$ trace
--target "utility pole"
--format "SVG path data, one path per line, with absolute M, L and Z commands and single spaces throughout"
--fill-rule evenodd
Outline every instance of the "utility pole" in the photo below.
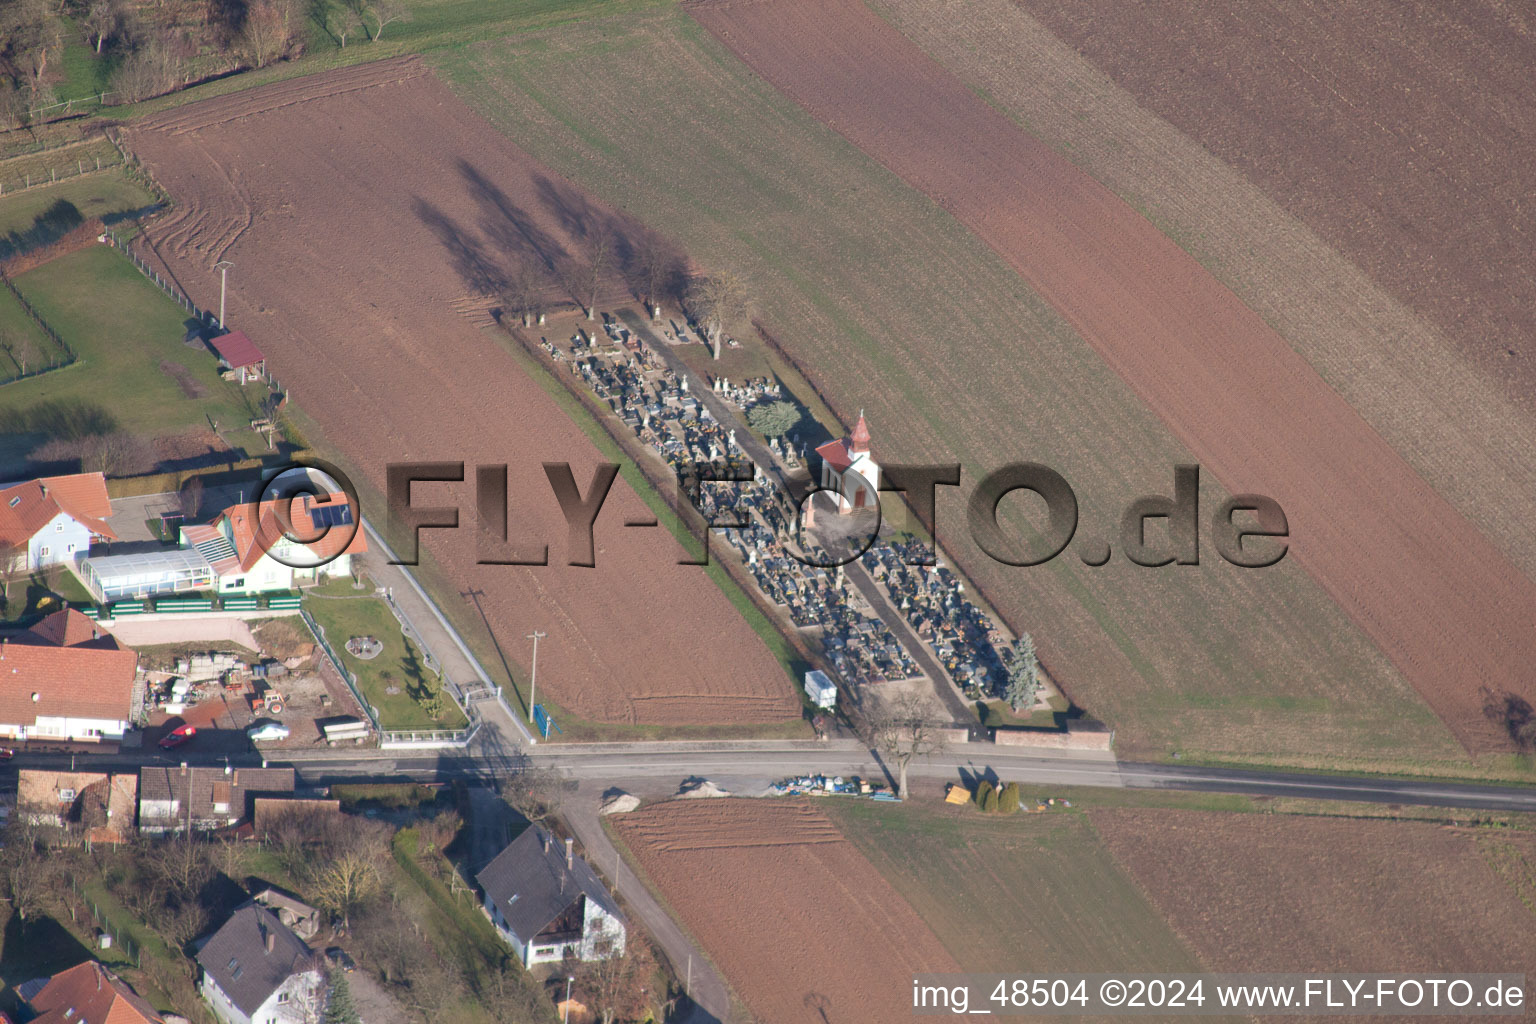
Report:
M 564 1012 L 563 1016 L 564 1024 L 568 1024 L 570 1009 L 571 994 L 574 977 L 569 975 L 567 981 L 568 981 L 566 997 L 564 1005 Z
M 534 721 L 534 709 L 536 702 L 536 682 L 538 641 L 548 635 L 544 632 L 536 630 L 526 637 L 533 641 L 533 646 L 530 679 L 529 717 L 530 724 Z
M 219 325 L 221 330 L 225 328 L 225 303 L 227 279 L 227 271 L 235 266 L 232 262 L 225 260 L 216 264 L 215 269 L 221 270 L 221 282 L 219 316 Z

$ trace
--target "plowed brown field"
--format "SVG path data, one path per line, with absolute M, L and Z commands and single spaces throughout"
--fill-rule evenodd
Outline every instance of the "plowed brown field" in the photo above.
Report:
M 1536 275 L 1525 272 L 1536 237 L 1536 162 L 1528 157 L 1536 147 L 1535 23 L 1530 6 L 1490 0 L 1329 3 L 1324 0 L 1229 0 L 1194 5 L 1178 0 L 1130 4 L 1071 0 L 1016 0 L 1137 98 L 1249 178 L 1409 305 L 1427 316 L 1515 393 L 1528 412 L 1536 408 Z
M 915 911 L 822 813 L 800 800 L 699 799 L 660 803 L 615 819 L 617 829 L 657 889 L 697 939 L 755 1017 L 778 1024 L 905 1020 L 911 1013 L 910 981 L 915 973 L 955 971 L 959 968 Z
M 1536 697 L 1526 669 L 1536 652 L 1536 588 L 1411 469 L 1289 345 L 1188 255 L 1121 200 L 1017 127 L 856 0 L 726 0 L 689 6 L 690 13 L 775 87 L 953 214 L 1015 267 L 1164 420 L 1227 489 L 1271 495 L 1291 518 L 1292 554 L 1378 644 L 1470 750 L 1506 747 L 1509 737 L 1483 714 L 1484 689 Z
M 1429 823 L 1151 809 L 1103 809 L 1089 814 L 1113 855 L 1210 969 L 1219 971 L 1442 972 L 1530 972 L 1536 969 L 1536 915 L 1522 900 L 1535 884 L 1536 838 L 1529 834 L 1466 830 Z
M 481 590 L 480 602 L 507 657 L 524 658 L 532 629 L 548 631 L 540 650 L 540 689 L 573 713 L 596 721 L 670 724 L 775 722 L 799 717 L 798 705 L 779 663 L 701 570 L 676 564 L 682 552 L 662 528 L 626 529 L 623 522 L 654 518 L 624 482 L 617 482 L 596 523 L 594 570 L 566 566 L 566 528 L 540 463 L 569 461 L 582 491 L 601 456 L 592 443 L 490 333 L 476 327 L 514 260 L 578 261 L 584 237 L 605 222 L 624 235 L 636 227 L 546 170 L 470 112 L 411 57 L 259 88 L 156 115 L 131 127 L 127 142 L 177 202 L 171 217 L 151 227 L 148 239 L 183 286 L 204 306 L 217 304 L 216 260 L 230 259 L 229 320 L 252 336 L 298 404 L 382 494 L 386 463 L 428 459 L 478 463 L 508 463 L 513 533 L 550 545 L 549 567 L 478 566 L 472 486 L 417 485 L 417 505 L 459 504 L 463 528 L 456 533 L 423 532 L 423 542 L 459 588 Z

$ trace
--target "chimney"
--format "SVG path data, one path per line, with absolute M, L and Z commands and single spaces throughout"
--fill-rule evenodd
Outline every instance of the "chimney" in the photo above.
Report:
M 181 776 L 186 777 L 188 773 L 188 762 L 184 761 L 180 763 L 181 771 Z
M 573 841 L 570 837 L 565 840 L 566 856 L 566 864 L 567 870 L 573 869 Z
M 266 952 L 270 954 L 275 951 L 275 933 L 271 930 L 264 927 L 263 931 L 264 947 Z

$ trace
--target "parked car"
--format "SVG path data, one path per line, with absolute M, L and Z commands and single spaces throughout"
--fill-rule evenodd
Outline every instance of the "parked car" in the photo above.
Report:
M 14 757 L 15 752 L 12 748 L 0 747 L 0 762 L 8 761 Z
M 160 739 L 159 744 L 161 749 L 169 750 L 177 748 L 189 742 L 197 734 L 197 728 L 189 724 L 185 724 L 176 728 Z
M 246 734 L 249 739 L 254 742 L 280 740 L 287 738 L 290 733 L 289 728 L 281 723 L 271 720 L 260 720 L 247 727 Z
M 324 954 L 330 963 L 346 973 L 352 973 L 356 967 L 355 961 L 345 950 L 338 946 L 328 947 Z

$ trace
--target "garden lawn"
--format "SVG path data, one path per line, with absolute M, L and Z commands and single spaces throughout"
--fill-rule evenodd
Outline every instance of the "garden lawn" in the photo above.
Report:
M 442 712 L 434 717 L 421 703 L 441 686 L 436 676 L 427 668 L 419 650 L 403 636 L 398 622 L 382 600 L 372 595 L 370 590 L 355 591 L 350 579 L 341 579 L 307 593 L 304 604 L 348 670 L 356 674 L 359 690 L 378 713 L 381 728 L 386 730 L 431 729 L 459 729 L 467 723 L 465 717 L 445 692 L 440 697 Z M 372 635 L 383 643 L 383 651 L 370 661 L 356 658 L 344 649 L 349 638 Z M 400 692 L 388 693 L 392 687 Z

